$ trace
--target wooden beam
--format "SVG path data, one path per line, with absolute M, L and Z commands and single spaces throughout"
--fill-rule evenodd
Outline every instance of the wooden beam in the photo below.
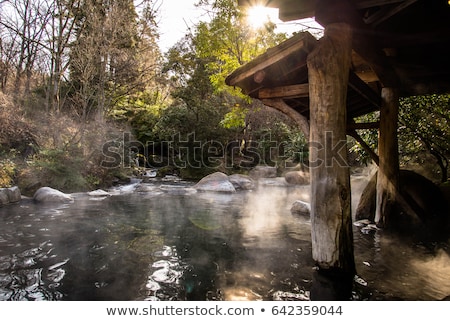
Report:
M 238 0 L 238 6 L 245 6 L 262 5 L 268 7 L 279 9 L 279 19 L 283 21 L 289 21 L 307 18 L 311 18 L 315 16 L 316 2 L 319 0 Z M 404 2 L 406 0 L 368 0 L 364 1 L 355 1 L 355 6 L 358 10 Z
M 306 139 L 309 141 L 310 131 L 310 126 L 307 118 L 300 114 L 288 105 L 281 99 L 264 99 L 260 101 L 265 105 L 271 107 L 278 110 L 286 115 L 292 119 L 298 124 Z
M 388 7 L 380 9 L 379 11 L 365 19 L 363 20 L 367 24 L 371 24 L 374 26 L 376 26 L 390 18 L 406 8 L 414 3 L 418 1 L 419 0 L 407 0 L 409 1 L 404 1 L 394 8 Z
M 379 129 L 380 125 L 380 122 L 359 123 L 352 122 L 351 122 L 347 124 L 347 130 L 351 131 L 353 130 L 372 129 Z
M 355 139 L 361 146 L 370 156 L 374 162 L 378 165 L 379 165 L 379 157 L 375 152 L 362 138 L 354 129 L 352 129 L 347 131 L 348 135 L 349 135 Z
M 349 24 L 353 30 L 353 48 L 371 67 L 378 77 L 384 87 L 398 87 L 400 81 L 391 64 L 373 36 L 369 26 L 364 23 L 355 6 L 347 0 L 316 0 L 315 19 L 324 26 L 333 23 L 343 22 Z
M 298 85 L 293 85 L 280 87 L 270 88 L 263 88 L 259 90 L 258 97 L 259 99 L 288 98 L 292 98 L 309 97 L 309 84 L 300 84 Z
M 381 105 L 381 99 L 377 93 L 356 75 L 352 72 L 350 72 L 349 77 L 349 86 L 361 96 L 373 105 L 378 109 L 380 109 Z

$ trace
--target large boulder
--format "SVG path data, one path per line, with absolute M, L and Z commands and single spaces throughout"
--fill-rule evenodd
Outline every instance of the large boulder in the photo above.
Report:
M 416 229 L 425 229 L 426 227 L 432 229 L 445 229 L 448 227 L 449 215 L 449 207 L 446 199 L 439 187 L 429 180 L 421 175 L 411 171 L 405 170 L 400 170 L 400 189 L 403 196 L 412 206 L 419 216 L 411 217 L 401 209 L 397 212 L 393 212 L 389 220 L 390 227 L 407 230 Z M 374 222 L 376 198 L 376 173 L 368 183 L 362 194 L 355 216 L 356 221 L 367 219 Z
M 232 183 L 236 190 L 251 190 L 255 188 L 255 185 L 253 180 L 250 176 L 246 175 L 238 174 L 233 174 L 228 177 L 229 181 Z
M 294 185 L 309 185 L 310 183 L 310 177 L 309 172 L 301 171 L 290 171 L 292 172 L 287 172 L 285 175 L 285 179 L 287 183 Z
M 273 178 L 277 177 L 277 169 L 276 167 L 264 166 L 256 166 L 249 172 L 249 176 L 254 179 L 265 178 Z
M 226 174 L 220 172 L 216 172 L 205 177 L 198 182 L 194 187 L 197 191 L 202 191 L 223 192 L 230 193 L 236 192 L 236 190 Z
M 0 188 L 0 206 L 6 205 L 19 202 L 21 199 L 21 194 L 20 189 L 16 186 L 8 188 Z
M 35 193 L 33 197 L 33 198 L 36 202 L 45 203 L 69 203 L 74 201 L 73 197 L 70 195 L 49 187 L 40 187 Z

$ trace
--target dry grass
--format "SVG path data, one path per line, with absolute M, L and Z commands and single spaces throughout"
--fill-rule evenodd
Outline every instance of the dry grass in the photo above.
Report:
M 14 102 L 12 98 L 0 92 L 0 182 L 5 182 L 5 185 L 18 185 L 24 195 L 32 195 L 36 189 L 42 186 L 49 186 L 67 192 L 83 191 L 111 184 L 114 175 L 113 171 L 101 167 L 103 144 L 109 140 L 120 138 L 122 134 L 122 129 L 118 128 L 117 124 L 104 121 L 81 122 L 74 117 L 63 113 L 57 115 L 49 113 L 43 107 L 43 103 L 36 99 L 25 108 Z

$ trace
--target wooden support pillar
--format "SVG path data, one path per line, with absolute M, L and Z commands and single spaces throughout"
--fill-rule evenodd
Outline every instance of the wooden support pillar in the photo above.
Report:
M 380 226 L 386 226 L 389 214 L 394 208 L 395 202 L 401 198 L 399 194 L 399 163 L 398 140 L 397 132 L 398 126 L 399 96 L 397 88 L 382 88 L 382 104 L 380 114 L 379 145 L 378 143 L 379 166 L 377 181 L 376 207 L 375 218 L 375 223 Z
M 320 270 L 337 272 L 353 277 L 355 271 L 351 208 L 350 174 L 347 163 L 346 112 L 347 91 L 351 58 L 352 34 L 351 29 L 346 23 L 331 23 L 325 29 L 325 34 L 314 51 L 309 54 L 307 61 L 309 73 L 310 97 L 310 158 L 311 194 L 312 252 L 313 257 Z

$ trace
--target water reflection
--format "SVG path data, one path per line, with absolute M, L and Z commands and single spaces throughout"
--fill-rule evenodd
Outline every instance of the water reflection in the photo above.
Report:
M 75 194 L 75 202 L 61 207 L 39 206 L 31 202 L 0 208 L 0 300 L 296 300 L 310 300 L 317 272 L 311 257 L 310 226 L 309 218 L 291 214 L 290 207 L 295 200 L 309 201 L 308 187 L 259 186 L 258 190 L 233 194 L 194 193 L 188 184 L 181 184 L 170 193 L 171 187 L 165 182 L 163 188 L 150 184 L 122 188 L 103 200 Z M 381 231 L 369 230 L 363 233 L 361 227 L 354 226 L 355 252 L 358 275 L 353 281 L 352 298 L 356 300 L 388 299 L 439 300 L 450 295 L 450 259 L 446 243 L 427 245 L 400 239 Z

